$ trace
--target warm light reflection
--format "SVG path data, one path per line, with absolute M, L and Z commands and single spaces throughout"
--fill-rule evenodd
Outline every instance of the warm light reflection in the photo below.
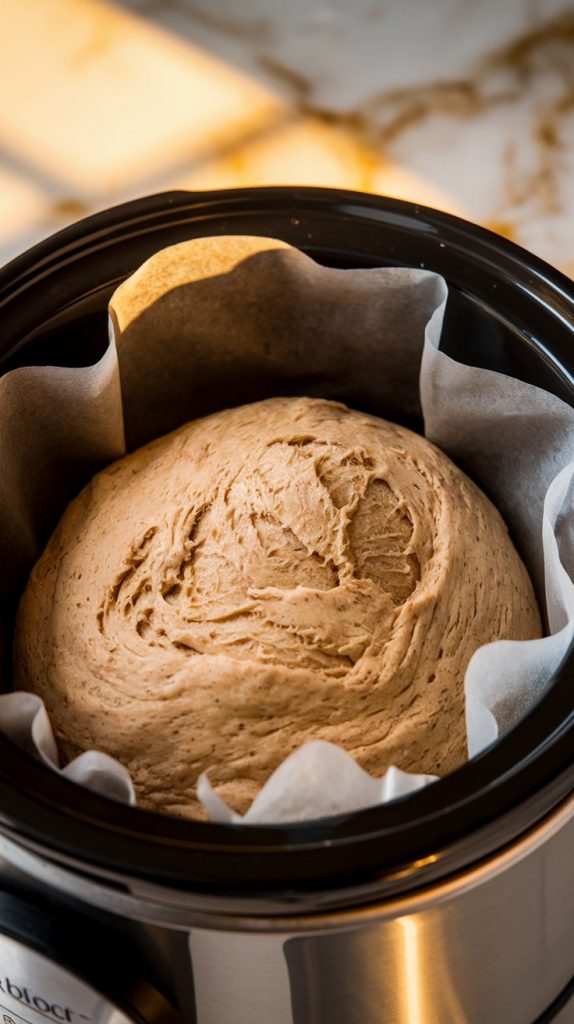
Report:
M 258 139 L 199 166 L 177 179 L 176 186 L 193 189 L 263 185 L 287 185 L 292 184 L 347 188 L 411 200 L 464 216 L 464 211 L 458 202 L 431 182 L 389 161 L 384 155 L 367 146 L 347 131 L 331 126 L 312 118 L 295 117 L 292 121 Z
M 5 169 L 0 166 L 0 243 L 4 242 L 23 232 L 28 231 L 42 217 L 45 204 L 45 199 L 41 189 L 20 176 Z
M 438 862 L 439 858 L 437 855 L 429 855 L 419 859 L 414 862 L 415 868 L 419 869 Z
M 103 0 L 8 0 L 0 5 L 0 144 L 29 168 L 83 192 L 130 188 L 181 163 L 189 163 L 242 136 L 276 116 L 283 104 L 257 81 L 201 49 Z
M 0 13 L 0 261 L 26 245 L 81 215 L 144 193 L 172 188 L 207 189 L 242 186 L 298 184 L 349 188 L 407 199 L 465 215 L 456 199 L 428 180 L 394 163 L 350 128 L 302 114 L 275 91 L 275 85 L 263 85 L 255 63 L 250 74 L 188 39 L 146 17 L 145 7 L 136 15 L 106 0 L 1 0 Z M 171 24 L 156 4 L 152 18 Z
M 456 966 L 463 952 L 450 939 L 443 913 L 431 910 L 424 914 L 397 919 L 398 930 L 397 959 L 402 985 L 401 1018 L 407 1024 L 427 1024 L 439 1020 L 455 1024 L 467 1020 L 467 1013 L 462 1007 L 457 988 L 460 979 L 456 972 Z
M 419 934 L 419 928 L 417 920 L 412 917 L 398 919 L 403 941 L 405 1014 L 403 1019 L 410 1024 L 425 1024 L 428 1018 L 425 1012 L 425 987 L 424 966 Z

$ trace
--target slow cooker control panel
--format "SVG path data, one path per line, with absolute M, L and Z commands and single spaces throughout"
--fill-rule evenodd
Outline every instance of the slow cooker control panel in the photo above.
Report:
M 130 1019 L 84 982 L 65 969 L 29 947 L 8 936 L 0 934 L 0 1024 L 39 1024 L 48 1020 L 60 1024 L 130 1024 Z
M 111 924 L 61 902 L 48 889 L 24 888 L 21 873 L 0 859 L 0 1024 L 109 1024 L 181 1024 L 180 1014 L 147 977 L 148 972 L 138 956 L 130 937 Z

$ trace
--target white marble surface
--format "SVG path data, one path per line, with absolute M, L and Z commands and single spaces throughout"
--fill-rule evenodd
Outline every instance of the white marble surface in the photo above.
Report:
M 178 187 L 197 189 L 240 185 L 297 183 L 340 186 L 396 195 L 450 210 L 501 231 L 574 276 L 574 3 L 570 0 L 419 0 L 265 0 L 30 0 L 0 0 L 0 260 L 6 260 L 34 241 L 83 214 L 146 192 Z

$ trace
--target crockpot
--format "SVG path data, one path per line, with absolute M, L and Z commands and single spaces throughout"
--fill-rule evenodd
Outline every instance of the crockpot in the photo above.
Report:
M 0 1014 L 5 1024 L 39 1019 L 104 1022 L 184 1020 L 190 1024 L 521 1024 L 574 1021 L 574 650 L 570 650 L 543 699 L 503 739 L 439 783 L 387 805 L 310 823 L 263 827 L 193 823 L 126 807 L 67 782 L 0 736 Z M 0 270 L 0 369 L 3 373 L 26 364 L 88 365 L 105 350 L 107 303 L 115 287 L 154 251 L 187 238 L 219 234 L 254 234 L 284 239 L 325 264 L 339 267 L 414 266 L 443 273 L 450 288 L 441 347 L 463 362 L 498 370 L 542 387 L 574 405 L 574 284 L 537 258 L 498 236 L 451 216 L 405 202 L 344 191 L 303 188 L 257 188 L 215 192 L 163 194 L 131 202 L 83 220 L 36 246 Z

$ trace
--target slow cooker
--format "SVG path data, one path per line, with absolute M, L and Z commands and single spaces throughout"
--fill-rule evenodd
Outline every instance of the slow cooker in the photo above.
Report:
M 312 823 L 263 827 L 193 823 L 129 808 L 66 781 L 0 736 L 0 1015 L 4 1024 L 44 1020 L 117 1024 L 182 1020 L 192 1024 L 521 1024 L 574 1021 L 574 652 L 572 648 L 544 698 L 511 732 L 471 762 L 434 785 L 390 804 Z M 574 405 L 574 284 L 530 254 L 503 239 L 457 218 L 408 203 L 339 190 L 260 188 L 216 192 L 164 194 L 131 202 L 83 220 L 36 246 L 0 271 L 0 368 L 3 373 L 26 364 L 88 365 L 105 349 L 107 303 L 114 288 L 156 249 L 188 238 L 218 234 L 254 234 L 284 239 L 326 264 L 339 267 L 415 266 L 443 273 L 450 287 L 442 346 L 461 361 L 501 371 L 540 386 Z

